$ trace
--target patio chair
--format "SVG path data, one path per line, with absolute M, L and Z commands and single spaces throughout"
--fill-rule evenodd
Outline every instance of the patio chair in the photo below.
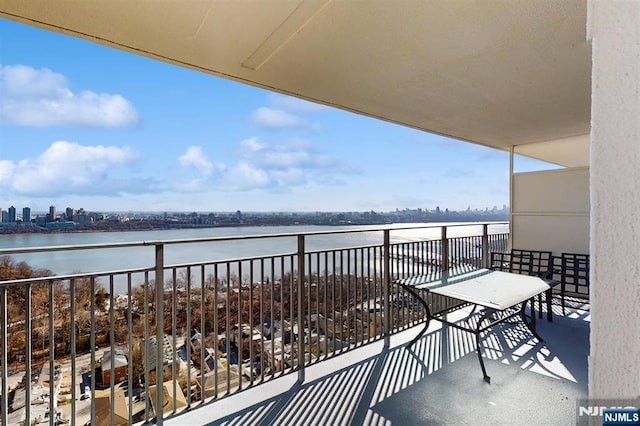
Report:
M 499 271 L 510 272 L 511 264 L 511 257 L 509 253 L 501 252 L 490 252 L 490 258 L 489 269 Z
M 552 280 L 553 276 L 553 269 L 554 259 L 552 251 L 520 249 L 512 249 L 511 252 L 512 256 L 526 256 L 530 261 L 529 275 L 535 276 L 549 280 Z M 547 309 L 547 320 L 552 322 L 552 299 L 553 295 L 551 287 L 548 291 L 546 291 L 544 296 Z M 542 318 L 542 294 L 537 298 L 539 318 Z M 552 288 L 557 282 L 551 281 Z
M 551 251 L 519 249 L 513 249 L 508 253 L 492 252 L 491 255 L 489 269 L 534 276 L 551 280 L 553 275 L 553 269 L 554 259 Z M 547 308 L 547 320 L 552 322 L 552 308 L 551 304 L 552 298 L 552 291 L 550 288 L 545 294 L 545 300 Z M 542 295 L 537 297 L 539 318 L 542 318 Z
M 527 262 L 529 263 L 527 271 L 521 267 L 522 273 L 527 273 L 531 275 L 549 279 L 552 278 L 553 268 L 553 256 L 551 251 L 515 249 L 512 249 L 511 254 L 512 258 L 521 259 L 521 263 Z
M 589 283 L 590 257 L 588 254 L 568 253 L 562 253 L 560 258 L 561 262 L 560 281 L 560 296 L 563 315 L 565 314 L 567 301 L 575 303 L 577 307 L 583 308 L 588 304 L 589 294 Z

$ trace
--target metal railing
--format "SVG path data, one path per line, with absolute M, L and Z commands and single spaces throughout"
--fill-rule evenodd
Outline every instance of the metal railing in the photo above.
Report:
M 111 424 L 161 421 L 225 396 L 295 371 L 303 382 L 305 367 L 423 322 L 425 313 L 392 280 L 461 264 L 476 268 L 486 266 L 489 251 L 505 251 L 508 237 L 503 223 L 465 225 L 371 228 L 315 232 L 88 245 L 6 249 L 0 250 L 0 276 L 23 265 L 14 263 L 9 254 L 146 247 L 154 251 L 154 265 L 141 268 L 25 278 L 0 281 L 0 376 L 0 420 L 2 424 L 46 422 L 52 425 L 67 421 L 74 425 L 106 419 Z M 295 249 L 285 253 L 165 265 L 165 248 L 171 245 L 250 240 L 256 244 L 274 238 L 295 238 Z M 379 243 L 354 246 L 306 249 L 311 237 L 372 232 L 380 236 Z M 424 230 L 439 231 L 439 237 L 415 236 Z M 127 289 L 125 294 L 116 295 L 116 287 Z

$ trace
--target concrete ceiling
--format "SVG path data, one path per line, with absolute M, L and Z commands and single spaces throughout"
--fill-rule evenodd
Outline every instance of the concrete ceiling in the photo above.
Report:
M 222 77 L 423 130 L 502 149 L 514 146 L 589 134 L 590 108 L 591 45 L 586 39 L 586 0 L 323 0 L 138 0 L 134 1 L 58 0 L 0 0 L 0 16 L 75 36 Z M 532 145 L 524 154 L 562 164 L 548 144 Z M 534 146 L 545 146 L 538 153 Z

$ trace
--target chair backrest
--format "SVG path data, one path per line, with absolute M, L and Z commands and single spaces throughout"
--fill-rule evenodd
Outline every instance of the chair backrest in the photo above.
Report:
M 533 275 L 547 278 L 551 278 L 553 271 L 553 256 L 551 251 L 516 249 L 512 249 L 511 254 L 512 258 L 518 259 L 518 258 L 522 259 L 522 262 L 528 261 L 530 265 L 523 264 L 520 268 L 520 273 L 528 273 L 529 275 Z M 525 270 L 525 266 L 529 266 L 528 272 Z
M 533 255 L 529 253 L 524 250 L 517 250 L 513 249 L 510 254 L 511 258 L 511 263 L 510 272 L 520 274 L 529 275 L 533 275 Z
M 522 274 L 531 275 L 533 263 L 533 257 L 530 253 L 511 252 L 511 253 L 497 252 L 491 252 L 490 257 L 489 269 L 500 271 Z
M 566 253 L 561 253 L 561 280 L 566 292 L 578 296 L 588 297 L 589 293 L 589 283 L 590 257 L 588 254 Z
M 499 271 L 510 272 L 511 257 L 509 253 L 499 252 L 491 252 L 490 255 L 489 269 Z

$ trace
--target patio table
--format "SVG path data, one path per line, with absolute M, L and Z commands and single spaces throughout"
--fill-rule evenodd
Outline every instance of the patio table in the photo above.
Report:
M 490 377 L 487 375 L 480 348 L 480 334 L 512 318 L 519 317 L 538 340 L 543 341 L 536 331 L 534 297 L 550 289 L 551 282 L 542 278 L 486 269 L 478 269 L 461 272 L 451 270 L 432 274 L 407 277 L 394 281 L 412 295 L 425 308 L 427 319 L 424 328 L 406 347 L 408 349 L 425 333 L 432 318 L 455 328 L 475 334 L 477 355 L 485 382 L 490 383 Z M 446 320 L 447 310 L 433 314 L 424 293 L 431 293 L 484 308 L 475 326 Z M 530 312 L 529 317 L 524 313 L 528 304 Z

